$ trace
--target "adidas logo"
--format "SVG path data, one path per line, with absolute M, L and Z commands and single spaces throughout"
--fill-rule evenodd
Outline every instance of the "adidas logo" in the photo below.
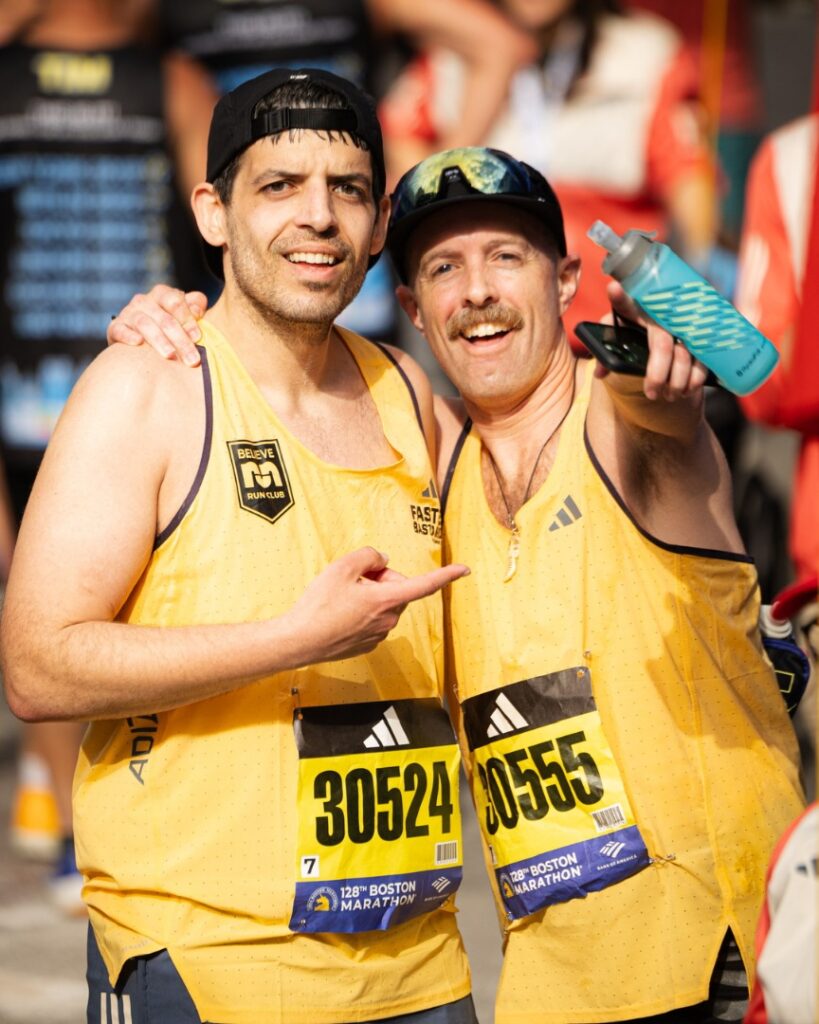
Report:
M 496 705 L 490 717 L 490 724 L 487 730 L 487 736 L 491 738 L 503 734 L 507 734 L 519 729 L 528 727 L 529 723 L 515 707 L 506 695 L 502 693 L 496 700 Z
M 394 706 L 390 706 L 373 728 L 372 732 L 364 741 L 364 746 L 368 749 L 409 745 L 410 741 L 399 720 Z
M 431 883 L 433 889 L 440 894 L 451 884 L 451 880 L 444 876 L 441 876 Z
M 610 841 L 600 848 L 599 852 L 604 855 L 612 859 L 616 859 L 624 848 L 626 844 L 622 842 Z
M 428 486 L 422 493 L 422 497 L 424 498 L 437 500 L 439 496 L 434 482 L 431 478 L 428 485 Z
M 548 529 L 552 531 L 571 525 L 582 517 L 582 514 L 572 497 L 569 495 L 564 500 L 563 505 L 558 511 L 554 519 Z

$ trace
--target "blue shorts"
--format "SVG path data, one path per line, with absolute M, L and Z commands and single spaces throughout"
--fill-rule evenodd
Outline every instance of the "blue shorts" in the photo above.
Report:
M 146 956 L 130 959 L 124 966 L 116 986 L 112 989 L 93 931 L 89 925 L 87 951 L 87 977 L 89 994 L 87 1012 L 87 1024 L 202 1024 L 192 1000 L 166 950 Z M 461 1000 L 414 1013 L 382 1019 L 368 1024 L 478 1024 L 471 997 L 467 996 Z

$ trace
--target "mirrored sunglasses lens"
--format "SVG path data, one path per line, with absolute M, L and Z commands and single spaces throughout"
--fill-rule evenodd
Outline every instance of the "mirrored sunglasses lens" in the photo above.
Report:
M 411 171 L 401 183 L 394 197 L 394 220 L 398 219 L 439 197 L 442 185 L 441 176 L 445 169 L 457 167 L 469 185 L 477 191 L 486 195 L 501 194 L 530 194 L 531 184 L 525 172 L 484 150 L 456 149 L 429 157 Z

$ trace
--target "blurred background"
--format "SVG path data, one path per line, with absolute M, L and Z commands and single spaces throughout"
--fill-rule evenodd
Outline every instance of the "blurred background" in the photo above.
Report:
M 565 326 L 606 313 L 600 258 L 586 249 L 585 228 L 600 217 L 618 229 L 656 230 L 774 341 L 783 357 L 773 379 L 741 404 L 726 392 L 708 393 L 708 415 L 733 466 L 737 520 L 759 570 L 764 601 L 783 593 L 803 645 L 815 653 L 819 551 L 819 348 L 814 339 L 818 297 L 802 285 L 819 266 L 819 205 L 816 200 L 817 14 L 814 0 L 549 0 L 295 0 L 0 0 L 0 451 L 5 482 L 0 487 L 0 577 L 8 572 L 17 524 L 54 422 L 76 377 L 103 346 L 107 321 L 135 293 L 161 282 L 218 293 L 205 269 L 186 199 L 203 174 L 209 113 L 219 93 L 273 65 L 327 67 L 366 86 L 380 101 L 391 183 L 428 151 L 482 143 L 505 148 L 545 172 L 564 205 L 570 247 L 585 257 L 582 290 Z M 21 726 L 0 700 L 0 1024 L 78 1024 L 85 1019 L 84 922 L 71 840 L 70 783 L 80 735 L 77 726 Z M 493 1024 L 492 1000 L 501 962 L 499 936 L 471 809 L 465 806 L 466 879 L 458 900 L 481 1023 Z M 416 355 L 442 391 L 452 390 L 391 298 L 395 282 L 384 258 L 341 321 L 368 336 L 394 342 Z M 815 704 L 807 697 L 797 718 L 809 795 L 814 789 Z

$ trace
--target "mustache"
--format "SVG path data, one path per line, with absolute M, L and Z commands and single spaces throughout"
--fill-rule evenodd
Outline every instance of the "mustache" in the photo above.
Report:
M 338 238 L 331 238 L 326 234 L 314 232 L 316 233 L 304 233 L 279 240 L 271 247 L 273 252 L 280 255 L 285 252 L 298 251 L 300 246 L 309 246 L 313 244 L 320 244 L 323 252 L 329 249 L 337 259 L 342 260 L 352 255 L 352 248 L 345 242 Z
M 463 309 L 454 314 L 447 322 L 446 328 L 448 338 L 452 340 L 471 328 L 481 324 L 489 323 L 496 324 L 508 330 L 520 329 L 523 325 L 523 319 L 520 313 L 513 308 L 501 303 L 494 303 L 479 309 Z

